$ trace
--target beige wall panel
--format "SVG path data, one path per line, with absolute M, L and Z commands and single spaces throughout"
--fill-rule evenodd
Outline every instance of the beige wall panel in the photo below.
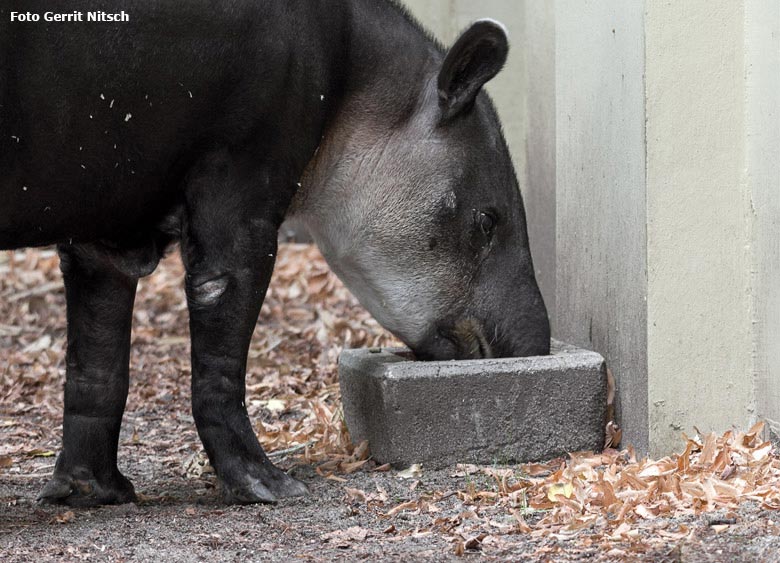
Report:
M 759 417 L 768 421 L 775 442 L 780 441 L 780 3 L 775 0 L 748 0 L 746 5 L 747 39 L 747 91 L 748 111 L 747 134 L 747 160 L 748 180 L 752 193 L 752 211 L 755 221 L 753 253 L 753 317 L 755 324 L 755 355 L 757 412 Z
M 750 195 L 745 176 L 745 123 L 744 4 L 730 0 L 689 0 L 673 3 L 662 0 L 648 0 L 646 18 L 648 270 L 648 381 L 651 454 L 664 454 L 680 444 L 680 432 L 695 433 L 694 425 L 702 431 L 723 431 L 732 426 L 745 427 L 754 419 L 751 310 Z
M 556 321 L 558 336 L 604 354 L 618 382 L 618 411 L 626 442 L 643 451 L 648 447 L 646 325 L 646 209 L 645 172 L 643 2 L 560 0 L 556 1 L 556 164 L 557 294 Z

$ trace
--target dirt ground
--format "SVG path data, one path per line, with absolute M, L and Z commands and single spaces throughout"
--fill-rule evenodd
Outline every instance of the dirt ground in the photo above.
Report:
M 587 532 L 567 539 L 536 537 L 526 534 L 503 535 L 501 541 L 466 550 L 460 557 L 455 554 L 455 544 L 444 534 L 431 531 L 432 514 L 401 513 L 386 518 L 363 503 L 351 500 L 345 491 L 346 487 L 369 491 L 383 490 L 398 503 L 418 497 L 421 490 L 455 490 L 465 486 L 462 478 L 453 478 L 445 471 L 426 473 L 413 492 L 408 480 L 400 479 L 393 473 L 359 473 L 349 476 L 346 484 L 323 479 L 308 467 L 294 472 L 311 486 L 310 497 L 286 501 L 274 506 L 223 506 L 210 482 L 194 483 L 170 471 L 150 471 L 141 465 L 153 464 L 153 460 L 142 459 L 127 464 L 126 469 L 144 496 L 138 504 L 70 511 L 60 507 L 38 507 L 32 500 L 45 479 L 10 479 L 4 476 L 0 489 L 3 511 L 0 515 L 0 556 L 5 562 L 81 560 L 146 561 L 160 558 L 165 561 L 288 561 L 297 559 L 319 561 L 371 559 L 385 561 L 480 559 L 485 560 L 560 561 L 592 560 L 597 561 L 771 562 L 780 560 L 780 530 L 777 513 L 746 505 L 739 511 L 738 522 L 722 532 L 716 532 L 710 524 L 723 515 L 715 514 L 683 518 L 677 523 L 691 527 L 689 539 L 651 541 L 653 532 L 646 530 L 636 539 L 614 541 L 592 540 Z M 468 509 L 453 495 L 441 503 L 437 517 L 452 517 Z
M 681 441 L 682 455 L 658 461 L 633 459 L 630 450 L 590 454 L 536 464 L 487 467 L 461 466 L 439 471 L 417 468 L 401 471 L 376 465 L 363 448 L 351 446 L 339 415 L 336 358 L 342 346 L 376 346 L 393 342 L 332 276 L 314 248 L 291 244 L 282 249 L 272 289 L 265 303 L 250 354 L 247 404 L 262 443 L 280 465 L 310 485 L 311 495 L 270 506 L 225 506 L 220 500 L 216 480 L 203 457 L 189 409 L 189 370 L 186 311 L 181 290 L 181 267 L 174 255 L 153 276 L 141 283 L 134 321 L 131 388 L 120 441 L 120 469 L 134 482 L 140 501 L 128 505 L 90 509 L 38 506 L 34 498 L 51 472 L 61 436 L 62 385 L 64 380 L 64 301 L 55 257 L 50 250 L 0 254 L 0 560 L 9 562 L 83 560 L 139 561 L 306 560 L 322 561 L 371 559 L 384 561 L 473 559 L 539 561 L 780 561 L 780 462 L 775 451 L 751 432 Z

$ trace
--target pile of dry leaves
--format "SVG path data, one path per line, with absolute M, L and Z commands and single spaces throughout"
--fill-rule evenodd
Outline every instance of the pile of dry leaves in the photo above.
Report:
M 656 460 L 637 460 L 631 448 L 623 451 L 608 449 L 601 453 L 583 452 L 570 454 L 569 458 L 544 464 L 529 464 L 514 468 L 481 468 L 463 465 L 462 472 L 472 474 L 480 471 L 495 482 L 489 489 L 472 485 L 457 493 L 467 504 L 477 507 L 498 507 L 515 518 L 514 531 L 539 536 L 552 536 L 562 539 L 582 532 L 597 533 L 602 539 L 629 540 L 640 536 L 639 522 L 643 531 L 652 530 L 662 539 L 681 539 L 689 535 L 690 529 L 685 524 L 676 524 L 673 518 L 699 514 L 705 511 L 726 511 L 726 516 L 713 524 L 716 532 L 735 522 L 735 515 L 730 513 L 743 501 L 752 500 L 771 510 L 780 509 L 780 459 L 772 453 L 772 445 L 759 439 L 764 423 L 758 423 L 746 433 L 730 431 L 719 437 L 712 433 L 703 438 L 687 438 L 683 453 Z M 482 522 L 471 524 L 466 532 L 479 538 L 490 536 L 492 522 L 484 517 Z M 532 514 L 540 514 L 530 526 L 525 518 Z M 446 521 L 444 526 L 463 523 Z
M 346 500 L 387 519 L 389 533 L 395 528 L 391 520 L 404 512 L 428 516 L 429 524 L 416 532 L 441 534 L 452 541 L 456 553 L 505 540 L 515 534 L 560 538 L 581 535 L 591 542 L 630 541 L 651 532 L 658 540 L 685 538 L 691 530 L 678 518 L 715 509 L 725 513 L 721 527 L 733 522 L 728 514 L 745 501 L 759 503 L 764 509 L 780 509 L 780 459 L 770 443 L 763 441 L 761 423 L 747 431 L 683 438 L 681 454 L 657 460 L 637 459 L 632 449 L 572 454 L 567 458 L 542 463 L 497 467 L 460 466 L 453 470 L 463 486 L 452 490 L 424 491 L 404 503 L 394 502 L 380 486 L 375 492 L 345 487 Z M 277 459 L 315 465 L 320 476 L 338 481 L 356 471 L 387 471 L 371 461 L 367 444 L 351 445 L 340 410 L 336 363 L 340 348 L 396 344 L 341 285 L 312 245 L 283 245 L 250 351 L 247 381 L 247 405 L 263 445 Z M 31 456 L 52 455 L 58 444 L 64 370 L 64 303 L 56 257 L 51 251 L 0 252 L 0 477 Z M 181 264 L 175 255 L 166 259 L 156 274 L 141 282 L 134 323 L 131 389 L 123 444 L 162 450 L 161 442 L 179 434 L 183 437 L 180 449 L 199 456 L 190 418 L 180 415 L 189 411 L 189 349 Z M 455 497 L 465 509 L 454 515 L 443 515 L 442 504 Z M 425 470 L 413 467 L 408 475 L 412 490 L 424 477 Z M 181 464 L 180 457 L 171 455 L 171 464 Z

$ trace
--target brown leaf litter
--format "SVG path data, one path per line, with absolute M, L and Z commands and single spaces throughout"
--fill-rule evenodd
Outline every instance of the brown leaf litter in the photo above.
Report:
M 765 510 L 780 510 L 780 459 L 759 422 L 750 430 L 683 437 L 681 453 L 655 460 L 638 458 L 632 448 L 577 453 L 547 462 L 495 467 L 459 466 L 452 471 L 461 486 L 440 490 L 427 485 L 424 466 L 402 474 L 412 498 L 397 500 L 380 486 L 366 491 L 344 484 L 344 501 L 385 521 L 378 532 L 356 526 L 321 536 L 321 541 L 340 546 L 362 542 L 437 535 L 451 542 L 453 554 L 499 549 L 521 536 L 558 541 L 576 538 L 584 545 L 602 545 L 604 553 L 614 558 L 648 549 L 646 543 L 681 541 L 693 534 L 689 517 L 708 513 L 721 514 L 710 526 L 717 534 L 734 525 L 740 505 L 753 502 Z M 322 478 L 341 483 L 357 472 L 376 471 L 388 476 L 389 466 L 378 466 L 370 457 L 369 444 L 352 445 L 340 409 L 336 364 L 340 348 L 397 345 L 396 341 L 373 320 L 330 271 L 318 251 L 310 245 L 283 245 L 250 351 L 247 369 L 247 406 L 262 444 L 276 462 L 314 465 Z M 56 255 L 50 250 L 0 252 L 0 479 L 22 479 L 49 474 L 59 442 L 64 374 L 64 301 Z M 157 273 L 141 281 L 134 319 L 131 388 L 120 455 L 161 456 L 165 464 L 179 466 L 182 475 L 197 482 L 214 482 L 194 432 L 189 412 L 189 348 L 181 263 L 175 254 L 165 259 Z M 405 530 L 399 520 L 413 513 L 428 524 Z M 604 430 L 608 445 L 619 445 L 622 431 L 615 425 Z M 77 516 L 66 511 L 55 521 L 68 524 Z M 545 543 L 542 553 L 555 547 Z

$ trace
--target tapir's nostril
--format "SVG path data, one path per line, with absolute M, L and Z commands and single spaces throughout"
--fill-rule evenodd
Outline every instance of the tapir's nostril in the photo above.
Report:
M 414 348 L 415 356 L 421 360 L 456 360 L 490 358 L 495 356 L 492 344 L 485 336 L 482 323 L 473 318 L 463 318 L 449 326 L 440 326 L 429 333 L 429 337 Z
M 458 320 L 455 324 L 451 333 L 450 338 L 455 344 L 458 350 L 458 359 L 476 359 L 493 357 L 493 353 L 492 346 L 485 336 L 484 331 L 483 324 L 475 318 L 469 317 Z
M 479 323 L 475 332 L 475 336 L 477 337 L 479 345 L 479 351 L 482 358 L 491 358 L 494 356 L 491 344 L 487 339 L 484 334 L 483 325 Z

